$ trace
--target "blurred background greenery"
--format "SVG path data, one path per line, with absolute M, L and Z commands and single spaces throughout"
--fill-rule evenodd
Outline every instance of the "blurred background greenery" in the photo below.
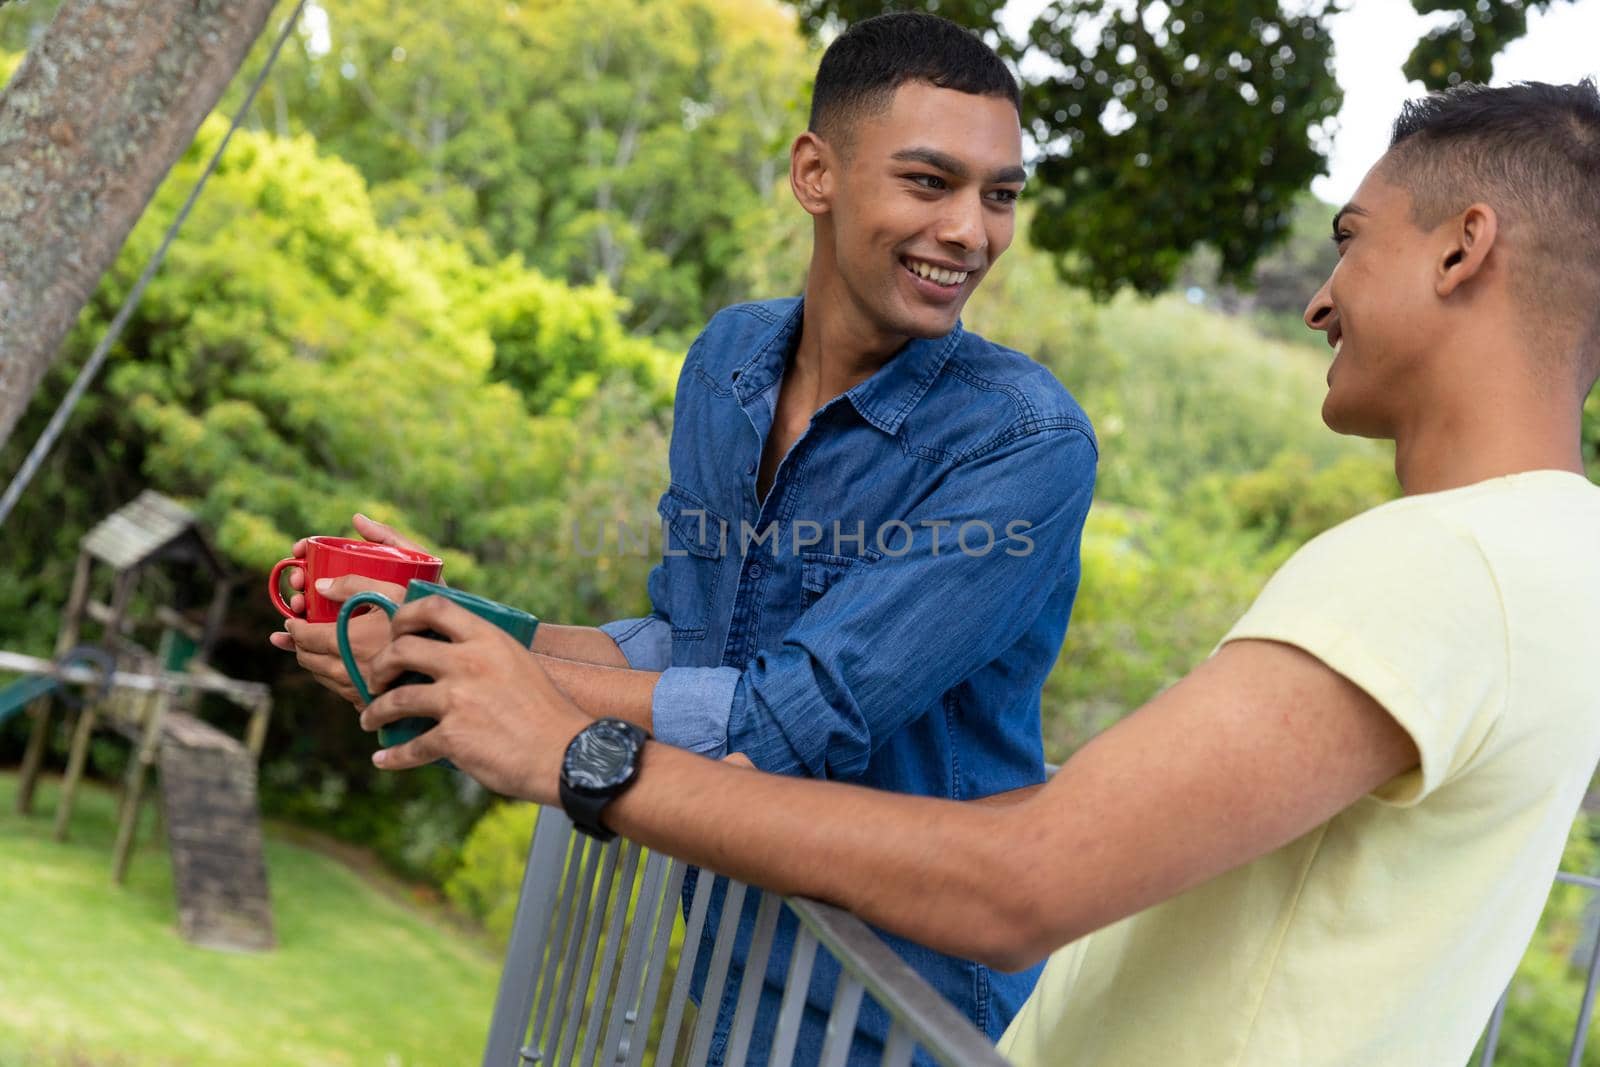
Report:
M 1397 493 L 1386 447 L 1332 436 L 1319 421 L 1326 351 L 1297 319 L 1332 264 L 1327 206 L 1308 192 L 1341 92 L 1330 67 L 1329 5 L 1189 5 L 1048 4 L 1021 34 L 1002 32 L 995 0 L 886 4 L 865 0 L 468 0 L 424 7 L 385 0 L 315 3 L 63 440 L 5 528 L 0 568 L 0 647 L 49 654 L 82 532 L 148 485 L 195 507 L 243 579 L 215 662 L 230 674 L 273 684 L 277 708 L 262 767 L 262 802 L 269 816 L 357 844 L 502 938 L 530 822 L 449 774 L 377 775 L 353 716 L 265 643 L 280 621 L 259 591 L 268 567 L 308 532 L 343 532 L 358 509 L 443 553 L 451 581 L 564 622 L 591 624 L 647 610 L 645 556 L 575 551 L 572 524 L 648 523 L 665 482 L 673 387 L 684 349 L 708 314 L 730 302 L 800 290 L 810 228 L 786 189 L 787 142 L 802 126 L 820 44 L 845 21 L 891 7 L 933 9 L 986 32 L 1025 72 L 1033 181 L 1015 244 L 970 304 L 966 325 L 1048 365 L 1094 418 L 1103 447 L 1097 500 L 1085 534 L 1083 588 L 1043 705 L 1047 750 L 1056 761 L 1202 660 L 1275 566 L 1317 532 Z M 9 476 L 114 312 L 226 127 L 214 115 L 157 195 L 0 460 Z M 1500 1063 L 1546 1064 L 1582 982 L 1565 957 L 1580 939 L 1582 901 L 1563 890 L 1536 945 Z M 1407 71 L 1432 86 L 1488 76 L 1494 55 L 1544 3 L 1425 4 L 1452 16 L 1418 45 Z M 0 80 L 7 76 L 55 9 L 51 0 L 20 0 L 0 8 Z M 108 741 L 94 748 L 94 774 L 111 780 L 127 753 Z M 0 767 L 20 757 L 23 731 L 0 727 Z M 1585 455 L 1600 455 L 1600 405 L 1591 397 Z M 1594 854 L 1582 823 L 1569 858 L 1587 870 Z

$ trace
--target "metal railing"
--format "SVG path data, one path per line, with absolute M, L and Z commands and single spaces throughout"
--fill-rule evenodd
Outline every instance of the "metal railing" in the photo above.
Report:
M 812 901 L 779 897 L 731 880 L 700 876 L 694 886 L 678 963 L 669 985 L 670 951 L 687 865 L 622 839 L 602 844 L 576 832 L 562 811 L 544 807 L 538 816 L 483 1060 L 485 1067 L 592 1067 L 642 1067 L 647 1053 L 660 1066 L 707 1063 L 744 907 L 751 897 L 760 900 L 742 972 L 752 978 L 739 989 L 723 1061 L 729 1067 L 746 1063 L 781 909 L 788 909 L 799 921 L 767 1061 L 776 1067 L 792 1064 L 819 951 L 827 952 L 840 966 L 818 1064 L 841 1067 L 849 1061 L 863 999 L 870 997 L 891 1019 L 880 1063 L 900 1067 L 910 1064 L 917 1049 L 946 1067 L 1005 1067 L 991 1040 L 948 1003 L 860 920 L 840 909 Z M 718 880 L 728 885 L 699 1001 L 708 1007 L 687 1024 L 690 992 L 712 894 Z
M 714 1007 L 724 1002 L 741 915 L 749 898 L 760 900 L 742 974 L 756 976 L 739 989 L 723 1062 L 729 1067 L 746 1064 L 780 910 L 791 911 L 799 922 L 767 1061 L 775 1067 L 792 1065 L 817 953 L 826 952 L 840 964 L 819 1065 L 841 1067 L 849 1060 L 862 1001 L 869 995 L 892 1020 L 880 1063 L 906 1067 L 918 1048 L 946 1067 L 1005 1067 L 992 1043 L 856 917 L 840 909 L 810 900 L 774 896 L 732 880 L 700 877 L 694 887 L 675 971 L 670 952 L 688 865 L 621 839 L 602 844 L 576 832 L 560 809 L 544 808 L 537 820 L 483 1061 L 484 1067 L 642 1067 L 646 1060 L 661 1067 L 699 1067 L 709 1060 L 718 1011 L 691 1012 L 690 993 L 715 882 L 728 885 L 699 1002 Z M 1580 1067 L 1600 988 L 1600 937 L 1598 932 L 1588 956 L 1587 980 L 1566 1064 Z M 1479 1067 L 1492 1067 L 1511 992 L 1509 985 L 1484 1029 Z M 1600 892 L 1600 878 L 1561 871 L 1555 881 Z
M 1579 1067 L 1583 1059 L 1588 1033 L 1591 1026 L 1596 995 L 1600 990 L 1600 931 L 1597 931 L 1593 945 L 1590 950 L 1586 984 L 1566 1063 L 1568 1067 Z M 1496 1056 L 1500 1033 L 1511 993 L 1509 984 L 1492 1013 L 1483 1037 L 1480 1067 L 1492 1067 Z M 1555 882 L 1580 886 L 1592 892 L 1600 891 L 1600 879 L 1590 876 L 1566 872 L 1558 872 Z

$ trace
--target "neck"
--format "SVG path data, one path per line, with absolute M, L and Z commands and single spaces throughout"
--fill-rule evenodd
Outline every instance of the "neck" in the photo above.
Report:
M 907 336 L 889 333 L 872 320 L 843 282 L 835 266 L 831 246 L 819 239 L 813 253 L 804 295 L 804 315 L 792 371 L 794 381 L 815 392 L 817 407 L 845 392 L 880 369 L 911 339 Z
M 1585 474 L 1581 448 L 1582 402 L 1556 397 L 1527 378 L 1513 382 L 1501 381 L 1487 387 L 1481 382 L 1443 402 L 1430 404 L 1396 432 L 1396 474 L 1407 495 L 1447 490 L 1525 471 L 1552 469 Z

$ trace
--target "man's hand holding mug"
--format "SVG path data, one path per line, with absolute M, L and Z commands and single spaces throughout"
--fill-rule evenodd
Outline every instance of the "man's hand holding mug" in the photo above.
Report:
M 358 514 L 354 524 L 364 540 L 330 537 L 307 537 L 294 544 L 292 554 L 274 567 L 269 583 L 269 597 L 286 619 L 285 631 L 272 634 L 269 639 L 276 648 L 295 652 L 299 663 L 321 684 L 359 708 L 365 707 L 341 660 L 333 625 L 342 603 L 359 592 L 377 592 L 395 601 L 404 597 L 406 584 L 413 579 L 440 582 L 444 562 L 383 524 Z M 369 613 L 350 621 L 349 638 L 356 659 L 364 665 L 389 641 L 388 619 L 381 613 Z M 278 585 L 283 570 L 289 570 L 289 583 L 294 592 L 286 602 Z

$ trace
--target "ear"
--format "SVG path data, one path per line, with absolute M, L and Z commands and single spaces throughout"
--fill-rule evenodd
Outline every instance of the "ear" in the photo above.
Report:
M 810 130 L 797 136 L 791 147 L 790 183 L 795 199 L 813 217 L 827 214 L 831 207 L 838 158 L 830 145 Z
M 1481 275 L 1498 236 L 1498 216 L 1492 207 L 1483 203 L 1475 203 L 1443 226 L 1449 238 L 1437 264 L 1435 286 L 1437 295 L 1443 298 L 1450 297 L 1461 285 Z

